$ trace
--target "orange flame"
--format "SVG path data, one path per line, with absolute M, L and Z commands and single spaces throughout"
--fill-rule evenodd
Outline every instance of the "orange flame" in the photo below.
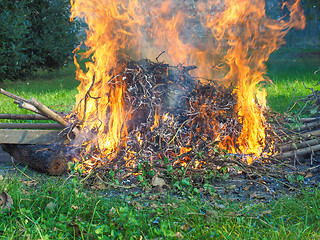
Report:
M 72 18 L 77 16 L 85 19 L 88 26 L 86 45 L 89 49 L 83 56 L 87 58 L 91 58 L 92 62 L 86 62 L 87 72 L 83 72 L 80 68 L 78 62 L 77 79 L 81 82 L 78 88 L 79 93 L 76 98 L 77 102 L 75 111 L 80 122 L 82 130 L 82 135 L 95 141 L 94 148 L 98 148 L 101 154 L 106 157 L 112 156 L 116 153 L 121 141 L 126 135 L 126 120 L 129 114 L 125 110 L 123 94 L 126 89 L 124 81 L 115 75 L 123 67 L 117 63 L 120 56 L 129 52 L 137 53 L 136 46 L 137 30 L 142 21 L 135 12 L 137 1 L 131 1 L 127 4 L 114 2 L 110 0 L 96 1 L 79 0 L 77 1 L 71 1 L 72 7 Z M 96 136 L 93 136 L 92 130 L 96 131 Z M 89 147 L 87 151 L 94 150 Z
M 128 57 L 136 59 L 147 57 L 153 59 L 163 50 L 167 52 L 168 62 L 172 64 L 187 64 L 198 65 L 199 69 L 197 74 L 202 77 L 211 77 L 213 72 L 216 78 L 225 84 L 232 83 L 236 84 L 238 120 L 243 125 L 241 134 L 237 140 L 231 139 L 233 143 L 231 152 L 239 152 L 245 154 L 252 154 L 258 159 L 264 150 L 266 121 L 263 115 L 263 111 L 266 106 L 266 92 L 257 88 L 258 84 L 268 80 L 263 76 L 266 72 L 265 64 L 271 53 L 284 43 L 283 37 L 292 27 L 303 28 L 306 23 L 300 6 L 302 0 L 293 0 L 294 4 L 287 3 L 283 5 L 290 13 L 288 21 L 273 19 L 265 15 L 265 0 L 199 0 L 197 5 L 191 10 L 184 10 L 186 2 L 166 0 L 162 1 L 126 0 L 113 1 L 109 0 L 71 0 L 72 8 L 72 19 L 76 17 L 85 19 L 88 26 L 86 45 L 89 49 L 83 56 L 92 60 L 86 63 L 86 72 L 80 69 L 75 57 L 75 63 L 78 67 L 77 78 L 80 82 L 74 111 L 79 119 L 87 153 L 96 149 L 102 156 L 112 160 L 120 147 L 125 144 L 124 140 L 127 135 L 126 121 L 130 119 L 130 112 L 125 105 L 124 96 L 126 89 L 124 79 L 117 75 L 125 66 L 119 63 L 119 59 Z M 197 24 L 203 32 L 192 31 Z M 223 138 L 220 147 L 227 148 L 224 142 Z
M 272 19 L 265 14 L 265 1 L 257 0 L 225 0 L 224 10 L 214 16 L 209 15 L 207 18 L 207 24 L 219 42 L 221 48 L 228 47 L 228 50 L 225 56 L 225 62 L 229 66 L 229 70 L 223 80 L 226 82 L 231 82 L 236 83 L 237 89 L 238 103 L 237 107 L 238 113 L 238 119 L 242 126 L 242 131 L 239 137 L 236 141 L 237 149 L 240 153 L 249 154 L 254 154 L 256 158 L 260 157 L 265 147 L 265 133 L 266 121 L 263 114 L 263 111 L 266 105 L 265 99 L 266 95 L 266 90 L 257 90 L 257 85 L 266 80 L 264 76 L 266 72 L 265 62 L 267 61 L 271 53 L 284 43 L 283 38 L 291 27 L 304 28 L 305 24 L 305 20 L 300 7 L 300 0 L 296 1 L 293 5 L 286 4 L 290 13 L 290 21 Z M 210 7 L 219 5 L 219 1 L 210 1 Z M 259 105 L 255 102 L 258 98 Z
M 158 112 L 158 110 L 159 112 L 158 107 L 156 107 L 155 112 L 154 120 L 154 124 L 153 125 L 150 129 L 152 131 L 157 127 L 159 126 L 160 122 L 160 116 Z

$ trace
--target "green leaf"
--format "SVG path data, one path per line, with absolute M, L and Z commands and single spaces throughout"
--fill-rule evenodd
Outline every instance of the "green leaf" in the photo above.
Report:
M 298 175 L 297 174 L 296 179 L 298 182 L 303 182 L 304 181 L 304 177 L 302 175 Z
M 294 183 L 295 181 L 293 174 L 291 174 L 287 176 L 287 180 L 291 183 Z
M 317 114 L 318 110 L 318 106 L 317 106 L 315 107 L 314 107 L 310 109 L 310 113 L 314 115 L 315 114 Z
M 142 175 L 138 175 L 137 180 L 138 178 L 138 181 L 142 182 L 144 179 Z
M 186 178 L 182 180 L 181 183 L 182 185 L 187 186 L 192 186 L 191 182 L 190 184 L 190 179 L 188 178 Z

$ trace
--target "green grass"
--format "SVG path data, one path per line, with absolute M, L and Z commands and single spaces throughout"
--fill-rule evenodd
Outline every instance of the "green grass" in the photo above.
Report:
M 306 89 L 305 86 L 308 88 L 312 88 L 319 91 L 320 89 L 320 79 L 320 50 L 305 50 L 305 52 L 293 52 L 286 50 L 280 50 L 271 56 L 271 57 L 267 64 L 268 68 L 268 72 L 267 76 L 274 82 L 266 87 L 268 95 L 267 97 L 268 105 L 270 108 L 278 112 L 283 113 L 290 109 L 289 104 L 294 96 L 295 98 L 308 95 L 312 93 L 311 89 Z M 299 111 L 298 107 L 295 111 Z
M 286 198 L 267 204 L 263 203 L 241 202 L 220 199 L 216 197 L 191 196 L 184 198 L 169 194 L 149 194 L 134 192 L 124 194 L 121 190 L 111 191 L 94 191 L 84 188 L 82 183 L 76 178 L 69 180 L 62 177 L 56 178 L 45 176 L 38 177 L 34 176 L 32 180 L 26 179 L 25 175 L 19 173 L 13 176 L 6 176 L 0 183 L 0 192 L 5 191 L 13 198 L 13 206 L 8 210 L 4 210 L 0 215 L 0 239 L 154 239 L 158 238 L 167 239 L 178 239 L 182 237 L 186 239 L 319 239 L 320 235 L 320 190 L 302 192 L 297 198 Z
M 50 107 L 55 110 L 62 111 L 71 111 L 73 106 L 75 102 L 75 97 L 77 93 L 77 89 L 76 88 L 79 83 L 75 78 L 75 67 L 72 65 L 68 65 L 68 66 L 60 70 L 52 72 L 48 72 L 39 70 L 37 74 L 33 78 L 21 81 L 6 81 L 1 84 L 1 88 L 27 99 L 34 97 L 44 104 Z M 13 100 L 3 95 L 0 95 L 0 113 L 17 113 L 26 114 L 31 112 L 23 109 L 19 109 L 17 105 L 13 104 Z

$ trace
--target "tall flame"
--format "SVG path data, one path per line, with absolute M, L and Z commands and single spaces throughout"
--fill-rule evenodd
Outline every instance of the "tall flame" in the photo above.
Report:
M 286 5 L 290 13 L 290 17 L 289 21 L 271 19 L 265 12 L 265 5 L 264 1 L 258 0 L 225 0 L 223 6 L 224 10 L 213 16 L 209 15 L 207 18 L 207 26 L 211 29 L 221 48 L 228 48 L 225 58 L 229 71 L 223 79 L 226 82 L 235 82 L 237 87 L 236 91 L 238 99 L 237 109 L 239 122 L 242 123 L 242 131 L 235 144 L 238 146 L 237 152 L 248 154 L 254 154 L 257 158 L 260 157 L 265 147 L 265 133 L 266 121 L 262 112 L 266 106 L 265 100 L 266 96 L 265 89 L 260 90 L 256 87 L 267 79 L 263 76 L 266 72 L 265 62 L 267 61 L 271 53 L 284 43 L 283 38 L 292 27 L 300 28 L 304 28 L 305 20 L 300 7 L 300 0 L 296 1 L 293 5 L 287 4 Z M 210 7 L 219 6 L 219 1 L 214 0 L 210 2 Z
M 197 5 L 185 10 L 189 2 L 169 0 L 121 0 L 117 1 L 107 0 L 71 0 L 72 8 L 72 18 L 78 17 L 84 18 L 88 26 L 86 45 L 89 49 L 83 56 L 92 60 L 86 63 L 86 72 L 82 71 L 75 58 L 75 62 L 78 67 L 77 78 L 80 82 L 75 111 L 82 130 L 87 139 L 87 151 L 98 149 L 103 156 L 113 156 L 127 133 L 126 122 L 130 117 L 130 113 L 124 104 L 125 81 L 117 75 L 125 66 L 119 63 L 120 58 L 131 58 L 138 59 L 144 57 L 154 59 L 162 50 L 166 51 L 167 61 L 172 64 L 196 64 L 199 68 L 197 75 L 206 78 L 214 76 L 224 84 L 232 83 L 236 85 L 236 93 L 238 97 L 237 113 L 238 121 L 243 125 L 241 134 L 233 144 L 232 152 L 237 152 L 254 155 L 260 157 L 265 147 L 265 135 L 266 121 L 263 115 L 265 104 L 266 92 L 256 86 L 268 79 L 264 76 L 266 72 L 265 64 L 271 53 L 284 43 L 283 37 L 292 27 L 303 28 L 306 23 L 300 5 L 301 0 L 293 0 L 283 5 L 291 15 L 281 19 L 272 19 L 265 14 L 265 0 L 199 0 Z M 227 148 L 222 138 L 221 147 Z M 89 141 L 93 139 L 94 143 Z
M 87 72 L 83 72 L 80 67 L 75 58 L 75 62 L 78 67 L 77 74 L 77 79 L 81 82 L 78 88 L 79 93 L 76 99 L 77 103 L 75 111 L 80 122 L 83 134 L 89 140 L 94 140 L 95 144 L 88 144 L 88 151 L 92 150 L 91 146 L 99 148 L 101 154 L 107 156 L 116 152 L 121 140 L 126 134 L 126 125 L 125 121 L 129 113 L 125 111 L 123 93 L 127 89 L 123 81 L 114 75 L 123 67 L 117 62 L 122 54 L 128 54 L 125 51 L 137 54 L 136 43 L 137 36 L 137 30 L 143 21 L 135 14 L 137 1 L 131 1 L 126 4 L 122 3 L 117 3 L 111 0 L 95 1 L 80 0 L 78 1 L 71 1 L 72 7 L 72 18 L 78 16 L 85 19 L 88 26 L 86 45 L 89 49 L 83 56 L 87 58 L 92 57 L 92 62 L 86 62 Z M 92 129 L 97 134 L 95 137 Z

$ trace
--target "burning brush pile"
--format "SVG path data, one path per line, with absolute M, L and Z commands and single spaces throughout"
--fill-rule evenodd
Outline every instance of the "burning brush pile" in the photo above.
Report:
M 168 164 L 179 167 L 183 166 L 191 169 L 210 168 L 218 167 L 217 163 L 223 162 L 220 148 L 226 147 L 226 153 L 230 149 L 238 150 L 233 140 L 239 137 L 243 126 L 238 120 L 236 109 L 237 101 L 233 85 L 226 87 L 209 80 L 206 84 L 201 84 L 201 79 L 193 77 L 188 73 L 196 67 L 179 65 L 174 67 L 163 63 L 155 63 L 148 60 L 141 60 L 125 62 L 123 72 L 119 73 L 110 80 L 111 90 L 119 81 L 125 88 L 123 95 L 123 109 L 126 114 L 126 123 L 119 127 L 122 134 L 112 150 L 106 153 L 99 146 L 99 134 L 110 132 L 109 125 L 105 126 L 101 123 L 93 128 L 86 129 L 86 134 L 78 136 L 71 146 L 73 148 L 72 155 L 80 156 L 81 167 L 87 170 L 94 166 L 114 170 L 121 168 L 132 171 L 137 171 L 137 166 L 146 162 L 150 163 L 154 167 L 164 168 L 164 158 Z M 98 98 L 91 95 L 89 89 L 85 96 L 83 106 L 84 116 L 88 107 L 88 100 L 95 101 L 98 110 Z M 70 118 L 74 120 L 75 124 L 83 129 L 83 122 L 74 115 Z M 246 161 L 246 155 L 238 154 L 239 160 Z M 104 114 L 108 116 L 110 109 L 106 108 Z M 266 149 L 272 149 L 272 146 L 266 146 Z M 271 131 L 267 136 L 272 136 Z
M 78 168 L 88 171 L 93 169 L 123 171 L 138 174 L 140 165 L 146 163 L 158 172 L 169 165 L 174 168 L 183 166 L 189 172 L 220 168 L 226 160 L 225 155 L 242 165 L 263 160 L 274 153 L 273 146 L 273 134 L 266 120 L 266 92 L 262 85 L 270 80 L 264 76 L 266 72 L 265 64 L 271 53 L 284 43 L 283 37 L 292 28 L 303 28 L 305 23 L 299 0 L 286 3 L 280 7 L 290 14 L 279 19 L 273 19 L 265 14 L 266 7 L 263 0 L 187 1 L 166 0 L 162 1 L 145 1 L 77 0 L 72 2 L 72 18 L 83 18 L 88 25 L 85 57 L 91 59 L 86 65 L 86 69 L 81 69 L 75 56 L 75 63 L 78 67 L 77 78 L 80 82 L 76 105 L 68 120 L 77 136 L 68 147 L 68 157 L 78 163 Z M 147 58 L 157 60 L 152 62 Z
M 230 163 L 250 169 L 250 164 L 267 162 L 270 156 L 275 153 L 274 147 L 275 135 L 267 121 L 266 91 L 262 85 L 270 81 L 266 76 L 265 64 L 271 53 L 284 43 L 283 38 L 292 27 L 299 29 L 304 27 L 305 21 L 299 0 L 284 3 L 280 8 L 288 14 L 278 19 L 270 18 L 265 12 L 267 7 L 264 0 L 211 0 L 187 1 L 165 0 L 161 1 L 125 0 L 116 1 L 108 0 L 72 0 L 72 18 L 83 18 L 87 24 L 87 38 L 84 44 L 87 51 L 81 54 L 87 61 L 83 69 L 78 62 L 80 53 L 75 55 L 75 63 L 77 67 L 76 77 L 80 82 L 74 110 L 66 117 L 58 116 L 35 101 L 17 100 L 34 105 L 37 111 L 66 127 L 62 134 L 69 140 L 56 144 L 67 160 L 74 162 L 77 169 L 86 172 L 96 173 L 100 176 L 107 176 L 106 172 L 113 172 L 119 179 L 142 174 L 143 168 L 147 168 L 155 174 L 183 169 L 183 175 L 191 175 L 195 172 L 217 171 Z M 62 161 L 55 161 L 57 167 L 61 168 Z

